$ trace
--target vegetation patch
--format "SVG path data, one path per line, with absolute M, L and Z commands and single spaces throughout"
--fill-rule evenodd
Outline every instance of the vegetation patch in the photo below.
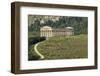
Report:
M 87 58 L 88 57 L 87 54 L 88 56 L 87 45 L 87 35 L 75 35 L 77 36 L 72 36 L 60 37 L 62 36 L 56 37 L 52 37 L 38 45 L 37 50 L 38 48 L 39 52 L 41 52 L 42 55 L 44 55 L 45 59 L 70 59 L 83 58 Z
M 28 60 L 36 60 L 40 59 L 40 57 L 34 50 L 34 45 L 38 43 L 39 42 L 46 40 L 46 38 L 44 37 L 30 37 L 28 40 Z

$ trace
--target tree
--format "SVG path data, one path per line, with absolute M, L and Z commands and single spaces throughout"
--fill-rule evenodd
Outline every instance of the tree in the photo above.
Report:
M 36 32 L 40 30 L 40 27 L 46 26 L 50 26 L 54 28 L 61 28 L 70 27 L 74 27 L 74 31 L 76 35 L 79 34 L 87 34 L 88 24 L 88 18 L 86 17 L 77 17 L 65 16 L 46 16 L 48 17 L 44 16 L 40 16 L 36 15 L 38 16 L 33 15 L 31 19 L 30 17 L 31 23 L 32 21 L 33 20 L 35 22 L 30 24 L 32 25 L 28 26 L 29 31 L 35 32 L 34 31 Z M 55 19 L 56 19 L 56 17 L 60 19 L 58 19 L 54 21 L 54 17 Z M 43 23 L 41 23 L 41 20 L 43 20 Z

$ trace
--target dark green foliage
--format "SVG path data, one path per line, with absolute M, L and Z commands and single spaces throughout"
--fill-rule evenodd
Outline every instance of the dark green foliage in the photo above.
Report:
M 28 39 L 28 49 L 29 47 L 28 52 L 28 60 L 38 60 L 40 58 L 36 53 L 34 50 L 34 45 L 39 42 L 46 40 L 46 38 L 44 37 L 31 37 L 29 38 Z
M 29 58 L 28 56 L 28 60 L 30 61 L 31 60 L 38 60 L 40 57 L 38 55 L 34 55 L 30 50 L 28 53 Z
M 34 51 L 34 45 L 32 45 L 28 50 L 28 60 L 38 60 L 40 58 Z
M 29 32 L 33 32 L 40 31 L 40 28 L 47 25 L 48 26 L 50 26 L 54 28 L 58 28 L 71 27 L 69 26 L 74 27 L 74 31 L 76 35 L 79 34 L 87 34 L 88 24 L 88 18 L 86 17 L 78 17 L 64 16 L 52 16 L 56 18 L 56 17 L 60 19 L 58 20 L 53 21 L 51 17 L 50 19 L 48 18 L 44 18 L 47 16 L 43 16 L 39 15 L 41 16 L 37 15 L 30 15 L 29 14 L 29 19 L 30 23 L 28 27 Z M 44 22 L 45 23 L 41 23 L 41 18 Z M 32 19 L 30 19 L 31 18 L 32 16 Z M 32 23 L 33 22 L 35 23 Z
M 46 38 L 44 37 L 32 37 L 28 38 L 28 45 L 30 46 L 39 42 L 46 40 Z

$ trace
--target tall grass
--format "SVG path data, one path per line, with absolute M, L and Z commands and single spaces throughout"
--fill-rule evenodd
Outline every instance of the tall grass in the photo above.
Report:
M 88 45 L 87 42 L 87 35 L 75 35 L 77 36 L 72 36 L 60 37 L 62 36 L 56 37 L 52 37 L 45 41 L 39 45 L 38 44 L 38 48 L 37 48 L 39 51 L 40 52 L 44 55 L 45 59 L 70 59 L 83 58 L 87 58 L 88 57 L 88 53 L 87 46 Z

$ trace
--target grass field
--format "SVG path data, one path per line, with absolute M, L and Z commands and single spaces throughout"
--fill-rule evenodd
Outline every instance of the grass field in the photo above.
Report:
M 58 37 L 52 37 L 47 40 L 46 40 L 39 44 L 37 48 L 40 53 L 41 51 L 42 56 L 43 54 L 45 58 L 44 57 L 45 60 L 54 59 L 70 59 L 83 58 L 87 58 L 88 57 L 87 42 L 87 35 L 77 35 L 75 36 Z
M 33 37 L 40 36 L 40 33 L 38 32 L 28 32 L 28 38 Z

